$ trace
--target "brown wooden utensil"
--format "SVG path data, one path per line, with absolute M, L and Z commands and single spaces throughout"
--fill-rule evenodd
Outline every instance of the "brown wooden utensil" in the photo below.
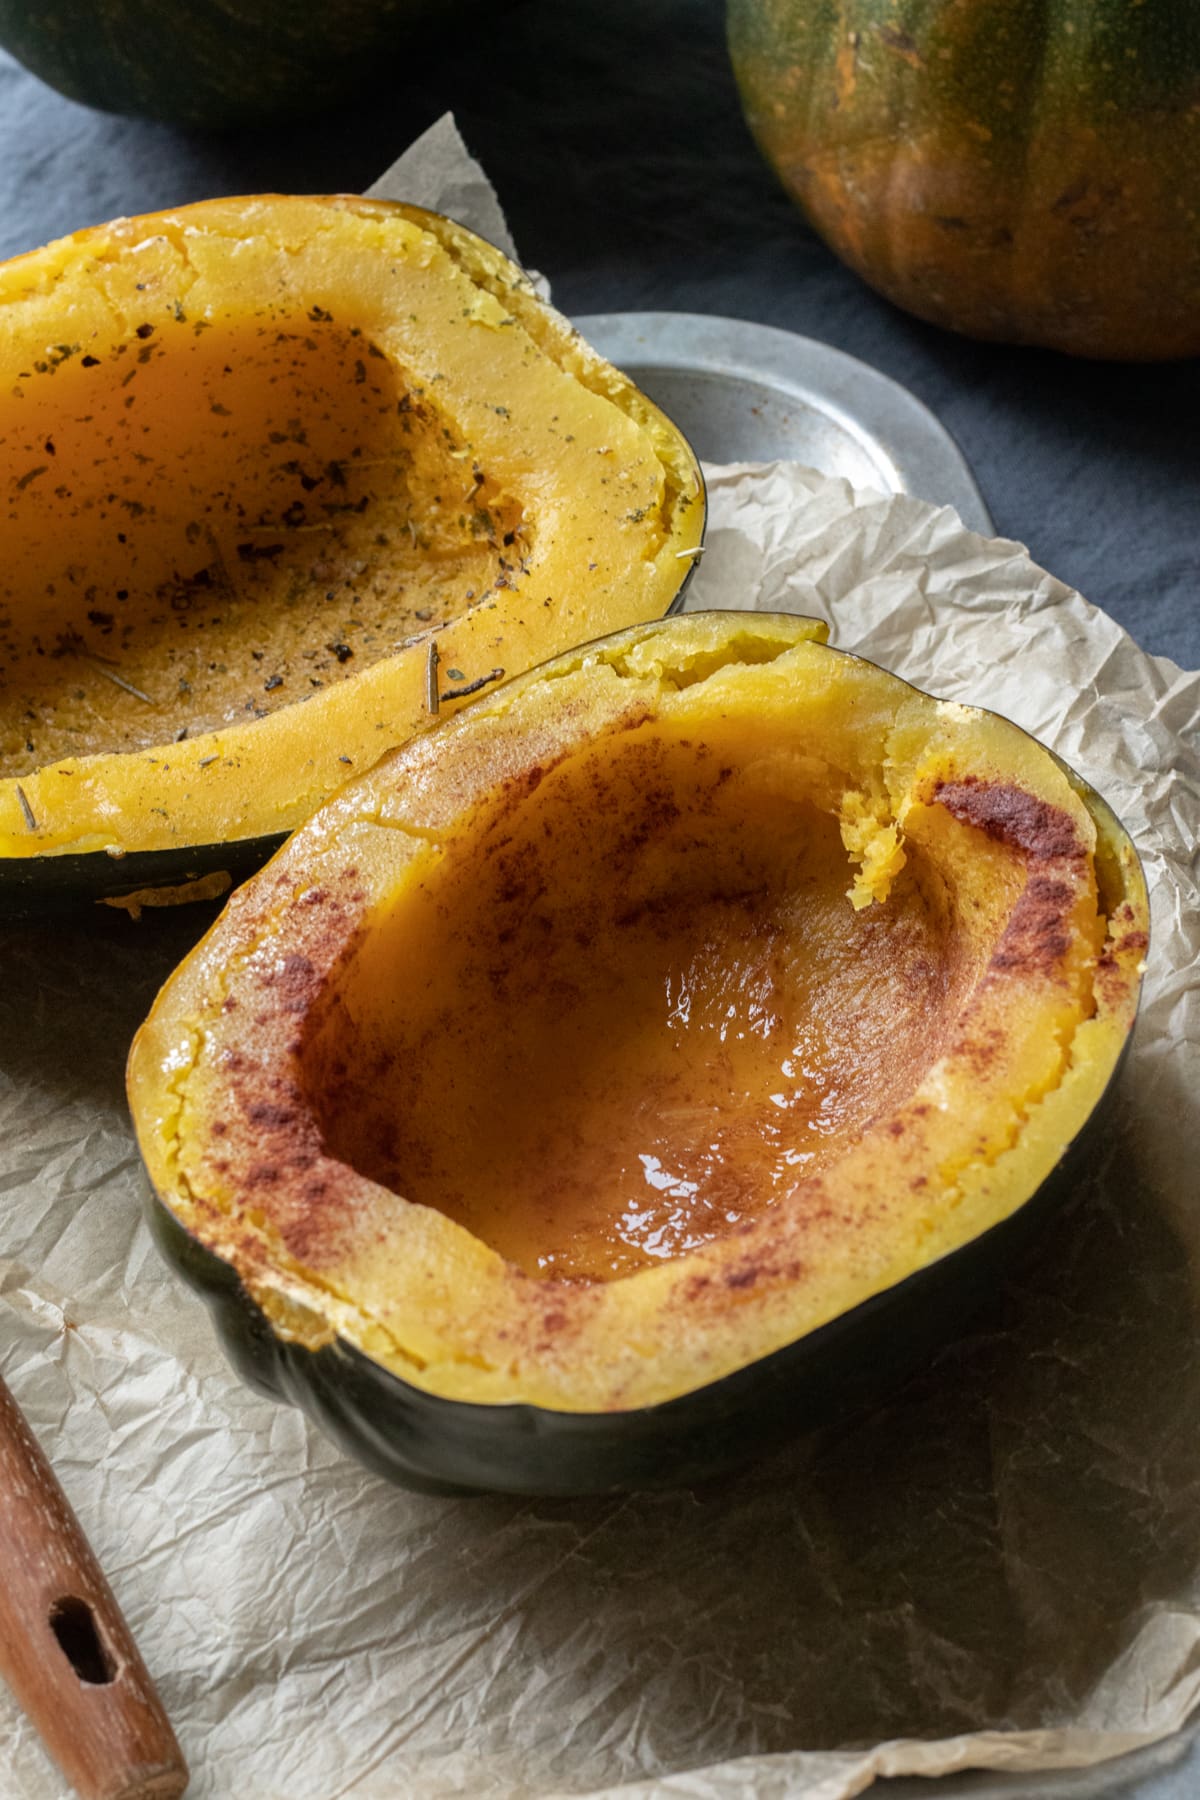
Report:
M 173 1800 L 185 1790 L 189 1774 L 167 1718 L 111 1590 L 50 1467 L 14 1400 L 0 1379 L 0 1672 L 41 1734 L 46 1747 L 83 1800 Z

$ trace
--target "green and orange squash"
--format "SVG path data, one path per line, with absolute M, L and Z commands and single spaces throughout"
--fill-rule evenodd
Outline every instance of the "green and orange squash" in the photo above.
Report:
M 847 263 L 888 298 L 924 319 L 979 338 L 1042 345 L 1083 356 L 1144 361 L 1200 354 L 1200 9 L 1184 0 L 728 0 L 728 40 L 749 123 L 762 150 L 815 228 Z

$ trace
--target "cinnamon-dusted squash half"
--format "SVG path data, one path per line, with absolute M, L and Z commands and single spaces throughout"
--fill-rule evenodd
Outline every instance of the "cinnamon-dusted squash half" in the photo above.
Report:
M 1145 889 L 1132 845 L 1107 808 L 1026 733 L 996 715 L 938 701 L 823 641 L 824 627 L 789 616 L 699 614 L 618 634 L 546 665 L 390 756 L 328 804 L 244 890 L 164 989 L 132 1049 L 128 1088 L 161 1238 L 216 1305 L 235 1356 L 256 1381 L 299 1400 L 370 1465 L 419 1486 L 566 1492 L 696 1477 L 859 1393 L 936 1341 L 1029 1221 L 1070 1179 L 1133 1024 L 1148 928 Z
M 335 787 L 471 692 L 604 630 L 663 614 L 677 597 L 703 535 L 703 484 L 687 442 L 631 383 L 596 356 L 503 255 L 463 228 L 419 209 L 362 199 L 263 197 L 210 202 L 83 232 L 0 267 L 0 486 L 5 552 L 0 573 L 0 904 L 87 887 L 112 894 L 258 862 Z

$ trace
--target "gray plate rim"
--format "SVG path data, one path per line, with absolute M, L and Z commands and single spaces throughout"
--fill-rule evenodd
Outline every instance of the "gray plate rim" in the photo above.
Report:
M 760 382 L 827 414 L 860 445 L 877 471 L 884 491 L 911 494 L 934 503 L 953 506 L 968 528 L 992 537 L 996 528 L 967 460 L 951 434 L 932 411 L 907 388 L 879 370 L 830 345 L 775 326 L 717 315 L 668 311 L 630 311 L 582 315 L 573 322 L 592 346 L 619 368 L 648 362 L 678 370 L 690 369 Z

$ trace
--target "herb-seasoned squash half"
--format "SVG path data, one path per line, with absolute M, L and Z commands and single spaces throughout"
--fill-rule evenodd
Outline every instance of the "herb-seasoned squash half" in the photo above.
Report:
M 998 716 L 932 699 L 872 665 L 824 646 L 822 627 L 798 618 L 703 613 L 617 634 L 547 665 L 396 752 L 336 796 L 244 890 L 164 989 L 132 1049 L 128 1089 L 161 1237 L 214 1300 L 237 1359 L 258 1380 L 299 1400 L 371 1465 L 415 1485 L 561 1492 L 696 1477 L 856 1393 L 937 1339 L 1032 1208 L 1061 1184 L 1128 1041 L 1147 941 L 1146 893 L 1133 847 L 1109 811 L 1032 738 Z
M 359 198 L 254 198 L 212 202 L 89 230 L 0 267 L 0 473 L 5 551 L 0 574 L 0 902 L 83 886 L 113 892 L 259 861 L 334 788 L 479 684 L 514 674 L 596 633 L 663 614 L 677 597 L 703 533 L 700 471 L 684 439 L 632 384 L 594 354 L 501 253 L 456 224 L 417 209 Z

